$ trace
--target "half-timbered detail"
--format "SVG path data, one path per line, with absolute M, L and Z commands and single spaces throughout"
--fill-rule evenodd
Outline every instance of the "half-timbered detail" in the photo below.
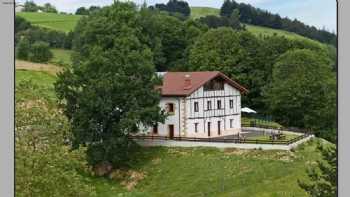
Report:
M 156 87 L 160 90 L 162 97 L 160 103 L 160 107 L 164 109 L 168 112 L 168 116 L 164 124 L 158 122 L 157 129 L 151 127 L 149 132 L 154 135 L 174 137 L 204 137 L 208 138 L 238 134 L 241 130 L 241 95 L 248 91 L 243 87 L 223 74 L 215 71 L 216 72 L 168 72 L 163 75 L 163 83 L 161 87 Z

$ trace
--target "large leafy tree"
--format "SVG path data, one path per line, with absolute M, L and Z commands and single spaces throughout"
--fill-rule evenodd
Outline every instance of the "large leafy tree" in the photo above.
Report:
M 27 1 L 24 3 L 24 7 L 23 11 L 26 12 L 37 12 L 39 10 L 39 6 L 38 6 L 32 1 Z
M 63 101 L 64 110 L 72 125 L 73 141 L 74 146 L 81 144 L 87 145 L 87 154 L 89 163 L 93 165 L 107 162 L 116 167 L 123 165 L 128 160 L 132 144 L 128 137 L 132 133 L 137 132 L 139 126 L 151 125 L 163 121 L 164 117 L 158 105 L 160 97 L 154 88 L 155 84 L 155 72 L 151 50 L 139 41 L 143 34 L 138 24 L 140 19 L 136 7 L 133 3 L 126 3 L 116 2 L 110 6 L 102 9 L 94 14 L 82 19 L 77 26 L 75 31 L 74 48 L 73 68 L 60 74 L 56 87 L 59 98 Z
M 75 14 L 78 15 L 89 15 L 89 10 L 84 7 L 80 7 L 76 10 Z
M 291 50 L 282 55 L 275 64 L 273 70 L 272 81 L 270 85 L 266 87 L 265 91 L 266 101 L 271 112 L 279 122 L 285 125 L 296 126 L 304 128 L 309 128 L 315 131 L 332 130 L 336 125 L 335 108 L 336 110 L 336 85 L 335 74 L 331 71 L 330 60 L 322 54 L 306 49 L 299 49 L 297 50 Z M 329 140 L 334 140 L 334 138 Z
M 191 50 L 190 49 L 189 62 L 192 70 L 200 70 L 209 71 L 218 70 L 222 72 L 231 77 L 237 77 L 238 69 L 238 65 L 242 60 L 244 56 L 244 51 L 239 42 L 239 38 L 237 33 L 233 29 L 225 27 L 223 27 L 216 29 L 212 29 L 202 35 L 195 43 Z
M 180 20 L 177 18 L 158 11 L 144 8 L 140 12 L 140 19 L 139 23 L 143 31 L 143 35 L 142 42 L 151 48 L 154 55 L 154 62 L 156 66 L 157 71 L 166 71 L 170 70 L 174 67 L 183 64 L 184 60 L 186 56 L 185 51 L 188 46 L 201 32 L 201 27 L 197 24 L 190 20 L 185 22 Z
M 168 4 L 156 4 L 155 7 L 160 10 L 166 11 L 172 14 L 176 14 L 174 15 L 178 14 L 176 13 L 180 14 L 185 17 L 189 17 L 191 13 L 191 10 L 187 2 L 186 1 L 178 0 L 170 0 L 166 3 Z M 180 18 L 182 18 L 181 16 Z
M 44 12 L 53 13 L 57 13 L 57 8 L 56 10 L 55 6 L 54 6 L 49 3 L 45 3 L 43 7 L 42 8 Z
M 298 181 L 299 185 L 313 197 L 332 197 L 336 196 L 337 186 L 337 154 L 335 145 L 331 146 L 319 145 L 318 148 L 321 151 L 323 159 L 318 161 L 316 168 L 310 168 L 308 171 L 308 175 L 311 181 Z

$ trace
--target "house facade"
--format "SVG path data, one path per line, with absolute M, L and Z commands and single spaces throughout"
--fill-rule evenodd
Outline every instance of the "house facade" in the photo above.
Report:
M 166 111 L 168 115 L 164 124 L 160 123 L 148 129 L 148 133 L 153 135 L 173 137 L 192 137 L 207 138 L 224 136 L 238 134 L 241 130 L 241 95 L 247 92 L 245 88 L 236 82 L 219 72 L 168 72 L 163 75 L 163 85 L 159 87 L 162 97 L 160 103 L 160 107 Z

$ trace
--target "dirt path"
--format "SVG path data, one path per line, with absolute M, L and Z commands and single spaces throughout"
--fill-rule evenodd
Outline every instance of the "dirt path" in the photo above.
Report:
M 62 68 L 59 67 L 51 64 L 45 64 L 29 62 L 28 61 L 16 60 L 15 63 L 16 70 L 17 69 L 31 70 L 38 71 L 43 71 L 48 73 L 54 75 L 59 72 Z

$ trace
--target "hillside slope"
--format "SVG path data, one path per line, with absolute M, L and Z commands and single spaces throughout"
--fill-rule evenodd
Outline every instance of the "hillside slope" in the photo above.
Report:
M 281 196 L 290 197 L 294 196 L 303 197 L 308 197 L 307 193 L 299 187 L 297 181 L 307 179 L 306 169 L 315 164 L 316 160 L 321 159 L 320 154 L 316 147 L 318 139 L 309 142 L 298 147 L 294 152 L 286 151 L 273 151 L 251 150 L 229 149 L 222 150 L 213 148 L 167 148 L 163 147 L 143 148 L 136 153 L 133 158 L 130 169 L 119 171 L 118 174 L 125 173 L 128 175 L 113 180 L 106 178 L 98 178 L 91 175 L 83 174 L 89 184 L 96 187 L 97 191 L 97 196 L 105 197 L 120 196 L 146 196 L 153 197 L 172 196 L 176 197 L 187 196 L 217 196 L 260 197 Z M 31 80 L 44 89 L 39 93 L 48 98 L 55 97 L 53 84 L 57 78 L 53 75 L 40 71 L 16 70 L 16 84 L 22 81 Z M 25 99 L 27 94 L 30 94 L 31 90 L 26 91 L 17 93 L 16 96 Z
M 220 12 L 220 10 L 216 8 L 206 7 L 191 7 L 191 18 L 195 19 L 209 15 L 213 15 L 218 16 Z
M 58 14 L 52 13 L 47 13 L 27 12 L 17 12 L 16 15 L 23 17 L 34 25 L 52 29 L 60 31 L 68 32 L 73 30 L 81 16 L 79 15 Z
M 274 29 L 266 27 L 251 25 L 249 24 L 245 24 L 247 30 L 257 36 L 261 35 L 264 36 L 271 36 L 273 35 L 284 36 L 289 39 L 301 39 L 310 41 L 321 44 L 320 42 L 304 37 L 295 33 L 277 29 Z M 206 16 L 211 15 L 219 16 L 220 11 L 221 10 L 216 8 L 202 7 L 191 7 L 191 17 L 195 19 Z
M 16 14 L 23 17 L 34 25 L 48 28 L 66 32 L 73 30 L 79 20 L 83 16 L 77 15 L 69 15 L 49 13 L 44 13 L 22 12 L 16 13 Z M 321 43 L 299 35 L 294 33 L 265 27 L 250 25 L 246 24 L 247 30 L 258 36 L 261 35 L 266 35 L 268 36 L 276 34 L 276 35 L 283 36 L 290 39 L 304 39 L 315 42 L 322 44 Z M 219 15 L 220 10 L 215 8 L 205 7 L 191 7 L 191 17 L 195 19 L 209 15 Z

